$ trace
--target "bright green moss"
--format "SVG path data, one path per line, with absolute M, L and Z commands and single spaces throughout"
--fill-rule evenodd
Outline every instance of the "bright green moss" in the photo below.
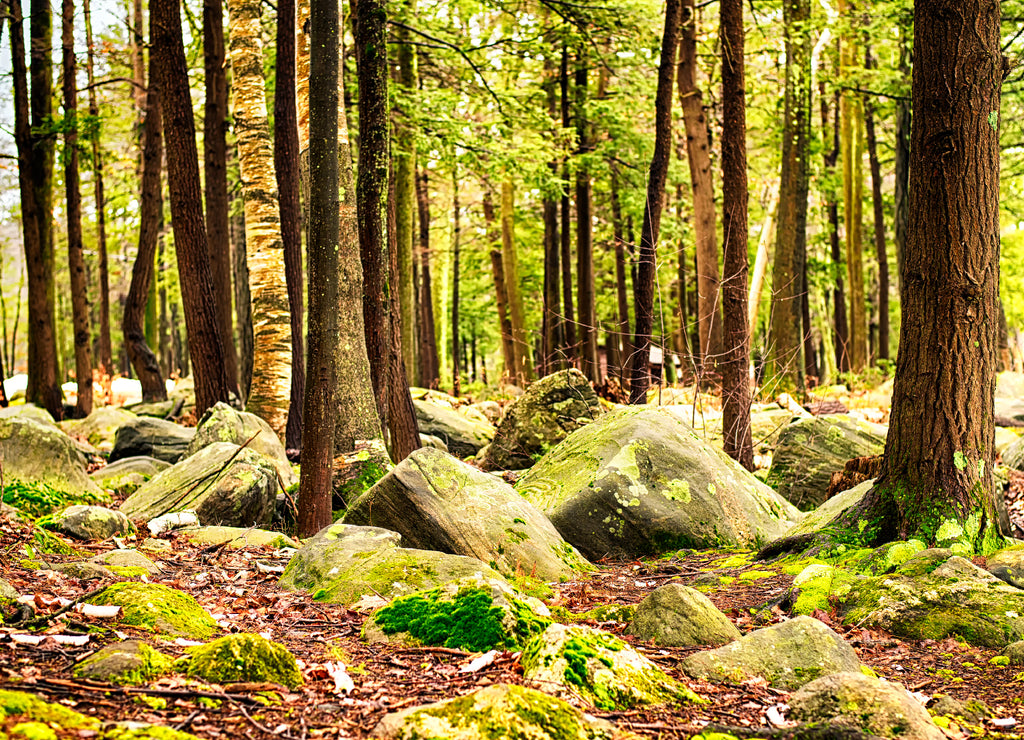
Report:
M 293 689 L 303 684 L 303 678 L 297 667 L 295 658 L 284 646 L 256 634 L 232 634 L 212 641 L 206 645 L 190 648 L 190 658 L 187 658 L 187 675 L 217 684 L 240 682 L 273 682 Z
M 98 729 L 99 721 L 57 704 L 52 704 L 28 693 L 14 691 L 0 690 L 0 719 L 8 717 L 19 717 L 26 721 L 39 722 L 56 725 L 67 730 L 86 729 Z
M 209 639 L 218 629 L 217 623 L 190 595 L 162 585 L 134 582 L 123 582 L 113 584 L 91 599 L 89 603 L 118 605 L 122 607 L 122 621 L 126 624 L 150 631 L 167 633 L 195 639 Z
M 79 663 L 73 668 L 73 674 L 78 677 L 102 680 L 121 685 L 141 685 L 168 672 L 173 664 L 173 659 L 144 643 L 137 643 L 137 647 L 131 647 L 127 643 L 120 645 L 115 644 L 105 648 Z
M 778 574 L 772 571 L 751 570 L 742 573 L 738 576 L 740 581 L 754 581 L 773 577 Z
M 24 738 L 24 740 L 57 740 L 57 734 L 50 726 L 41 722 L 32 721 L 20 723 L 11 728 L 10 734 L 12 738 Z
M 56 510 L 75 504 L 101 504 L 110 502 L 108 496 L 84 492 L 75 493 L 58 489 L 42 481 L 13 479 L 5 481 L 2 487 L 2 502 L 18 509 L 33 518 L 42 517 Z
M 105 731 L 102 736 L 102 740 L 199 740 L 193 735 L 162 726 L 151 725 L 140 727 L 134 726 L 130 727 L 116 726 Z

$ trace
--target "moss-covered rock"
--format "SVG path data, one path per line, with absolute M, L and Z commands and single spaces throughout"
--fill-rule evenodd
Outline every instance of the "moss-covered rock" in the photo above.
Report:
M 790 718 L 798 721 L 826 723 L 859 731 L 883 738 L 900 738 L 904 740 L 942 740 L 946 736 L 934 723 L 923 706 L 906 691 L 902 686 L 866 676 L 859 672 L 831 674 L 809 683 L 790 697 Z
M 169 671 L 173 663 L 173 659 L 161 653 L 144 642 L 137 640 L 126 640 L 108 645 L 74 666 L 73 673 L 76 677 L 124 685 L 138 685 L 146 683 Z
M 170 463 L 147 456 L 137 456 L 120 459 L 91 473 L 90 477 L 102 488 L 122 494 L 130 494 L 158 473 L 170 467 Z
M 494 740 L 498 738 L 518 738 L 533 740 L 612 740 L 616 735 L 612 724 L 587 715 L 564 701 L 533 689 L 509 684 L 497 684 L 457 698 L 386 715 L 373 731 L 371 737 L 392 740 L 421 740 L 425 738 L 443 738 L 447 740 Z
M 835 518 L 860 502 L 873 485 L 873 479 L 863 482 L 852 488 L 835 495 L 810 512 L 800 521 L 794 525 L 784 534 L 788 537 L 803 534 L 811 534 L 819 532 L 832 522 Z
M 399 547 L 401 535 L 375 527 L 362 527 L 337 523 L 327 527 L 309 540 L 293 555 L 279 581 L 282 588 L 310 590 L 314 599 L 335 603 L 352 604 L 364 596 L 380 596 L 388 599 L 456 581 L 461 578 L 481 574 L 488 578 L 501 578 L 500 573 L 477 559 L 431 551 Z
M 265 526 L 270 523 L 276 496 L 280 488 L 277 471 L 272 461 L 256 452 L 227 442 L 215 442 L 158 474 L 142 486 L 119 507 L 129 518 L 148 520 L 167 513 L 189 509 L 195 511 L 201 524 L 233 526 Z
M 355 450 L 338 454 L 334 458 L 332 468 L 333 506 L 335 510 L 347 510 L 350 505 L 395 467 L 382 440 L 357 441 Z
M 1009 548 L 1000 551 L 988 557 L 986 561 L 986 570 L 1011 585 L 1024 589 L 1024 545 L 1015 545 Z
M 185 455 L 190 456 L 214 442 L 227 442 L 237 445 L 243 445 L 271 460 L 281 475 L 286 487 L 297 481 L 286 454 L 285 447 L 267 422 L 254 414 L 237 410 L 225 403 L 219 402 L 206 410 L 197 425 L 194 436 L 188 444 Z
M 84 581 L 101 580 L 117 580 L 118 576 L 110 569 L 98 564 L 87 561 L 74 561 L 72 562 L 54 564 L 50 564 L 50 569 L 60 573 L 68 577 Z
M 112 451 L 117 432 L 122 426 L 129 425 L 137 420 L 137 415 L 121 407 L 106 406 L 95 408 L 90 414 L 83 419 L 61 421 L 60 427 L 70 436 L 82 439 L 100 451 L 108 453 Z
M 693 654 L 684 660 L 682 667 L 687 674 L 697 679 L 738 683 L 754 677 L 763 677 L 772 686 L 786 690 L 793 690 L 822 676 L 840 672 L 859 671 L 861 664 L 854 651 L 837 633 L 816 619 L 801 616 L 788 621 L 752 632 L 736 641 L 714 650 Z
M 144 555 L 133 549 L 116 549 L 104 553 L 100 553 L 90 558 L 89 562 L 108 568 L 115 574 L 127 577 L 137 577 L 142 575 L 155 576 L 161 572 L 161 567 Z
M 251 528 L 212 526 L 178 529 L 177 534 L 198 545 L 219 545 L 223 544 L 229 549 L 240 549 L 246 547 L 267 547 L 277 549 L 287 547 L 296 548 L 300 547 L 299 543 L 282 533 Z
M 45 409 L 32 403 L 12 403 L 10 406 L 0 408 L 0 418 L 9 418 L 14 417 L 31 419 L 40 423 L 58 428 L 58 425 L 51 414 Z
M 626 643 L 606 632 L 580 625 L 574 626 L 552 624 L 526 647 L 521 658 L 525 680 L 549 693 L 574 697 L 590 705 L 606 711 L 623 710 L 638 706 L 683 702 L 704 703 L 689 688 L 669 676 L 648 659 L 638 653 Z
M 218 630 L 217 622 L 190 595 L 164 585 L 136 582 L 123 582 L 109 585 L 104 591 L 90 599 L 88 603 L 117 605 L 122 607 L 121 623 L 155 632 L 201 640 L 210 639 Z
M 540 601 L 519 595 L 507 584 L 501 581 L 477 577 L 400 597 L 378 610 L 364 623 L 363 636 L 370 642 L 388 642 L 412 640 L 416 643 L 480 652 L 496 648 L 519 649 L 551 623 L 550 614 Z
M 186 453 L 188 445 L 195 434 L 195 428 L 185 427 L 170 421 L 140 415 L 129 423 L 122 425 L 117 431 L 113 448 L 108 458 L 112 462 L 125 458 L 139 456 L 149 456 L 174 464 Z M 140 410 L 134 409 L 135 413 L 140 414 Z
M 242 682 L 273 682 L 294 690 L 304 682 L 293 654 L 284 646 L 256 634 L 230 634 L 189 650 L 189 657 L 182 661 L 187 664 L 186 672 L 189 676 L 218 684 Z
M 419 432 L 439 438 L 444 442 L 452 455 L 463 458 L 475 455 L 492 440 L 495 432 L 494 428 L 489 424 L 471 420 L 451 408 L 426 400 L 413 400 Z
M 8 489 L 15 480 L 44 484 L 50 488 L 68 495 L 64 503 L 99 503 L 103 498 L 101 489 L 88 477 L 86 470 L 87 459 L 70 438 L 54 425 L 42 423 L 30 418 L 18 416 L 0 419 L 0 458 L 3 462 L 3 470 L 5 483 L 3 501 L 37 516 L 50 510 L 39 512 L 31 510 L 8 496 Z
M 123 536 L 134 532 L 134 528 L 129 520 L 122 512 L 109 509 L 105 507 L 78 504 L 68 507 L 62 511 L 52 515 L 44 522 L 40 521 L 37 525 L 86 541 L 94 541 L 105 540 L 115 536 Z
M 649 640 L 660 646 L 684 647 L 695 645 L 721 645 L 740 638 L 741 634 L 734 624 L 701 593 L 684 585 L 671 583 L 654 590 L 637 606 L 635 614 L 626 631 L 642 640 Z
M 530 467 L 553 447 L 573 432 L 602 415 L 599 399 L 583 373 L 574 368 L 551 374 L 530 385 L 524 394 L 508 407 L 491 443 L 481 457 L 481 464 L 487 469 L 524 469 Z
M 830 415 L 797 420 L 783 429 L 775 449 L 766 482 L 785 498 L 802 510 L 814 509 L 826 500 L 831 474 L 841 470 L 850 459 L 881 454 L 885 441 L 885 428 L 844 415 Z
M 167 727 L 135 722 L 124 722 L 105 728 L 99 740 L 198 740 L 197 736 Z
M 526 575 L 544 580 L 567 579 L 592 567 L 558 532 L 543 514 L 501 479 L 477 469 L 443 452 L 430 448 L 422 448 L 412 453 L 351 506 L 345 516 L 345 523 L 382 527 L 401 533 L 404 542 L 414 547 L 473 557 L 490 564 L 507 577 Z
M 0 689 L 0 719 L 16 718 L 29 722 L 38 722 L 56 726 L 64 730 L 97 730 L 101 723 L 95 718 L 87 716 L 63 706 L 45 701 L 30 693 Z
M 1016 665 L 1014 666 L 1024 665 L 1024 640 L 1011 643 L 1005 647 L 1002 654 L 1009 658 L 1010 665 Z
M 719 450 L 698 439 L 685 420 L 685 407 L 630 407 L 612 411 L 568 436 L 520 479 L 515 489 L 547 515 L 563 537 L 591 560 L 607 556 L 632 557 L 664 553 L 687 547 L 751 546 L 780 537 L 801 516 L 797 510 Z

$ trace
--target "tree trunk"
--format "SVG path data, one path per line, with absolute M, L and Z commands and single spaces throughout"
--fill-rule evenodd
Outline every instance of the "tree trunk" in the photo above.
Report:
M 453 384 L 453 394 L 456 398 L 461 394 L 460 331 L 459 321 L 460 291 L 460 252 L 461 242 L 460 205 L 458 187 L 458 169 L 456 165 L 453 169 L 453 183 L 452 260 L 452 297 L 451 320 L 451 337 Z M 511 372 L 513 365 L 511 359 L 514 355 L 506 354 L 506 376 Z M 501 284 L 504 285 L 504 274 L 501 278 Z M 498 283 L 498 277 L 495 273 L 495 282 Z
M 719 296 L 720 278 L 716 228 L 717 213 L 715 209 L 708 126 L 704 110 L 702 93 L 696 83 L 697 61 L 697 20 L 694 0 L 683 0 L 682 13 L 682 32 L 678 70 L 678 89 L 686 134 L 687 154 L 693 197 L 693 226 L 696 240 L 698 299 L 698 322 L 701 345 L 699 349 L 698 364 L 712 370 L 722 352 L 722 332 Z
M 303 412 L 305 431 L 302 447 L 297 523 L 300 536 L 311 536 L 331 523 L 332 469 L 336 407 L 335 400 L 335 360 L 337 342 L 339 199 L 339 161 L 337 132 L 339 124 L 338 76 L 339 72 L 339 0 L 311 0 L 310 45 L 309 126 L 310 132 L 309 271 L 309 361 L 310 381 L 306 387 Z
M 897 265 L 898 291 L 902 296 L 903 288 L 902 280 L 909 214 L 909 184 L 910 142 L 912 115 L 909 97 L 903 97 L 896 101 L 896 132 L 894 173 L 895 177 L 894 190 L 894 230 Z M 901 24 L 899 70 L 908 89 L 911 81 L 911 59 L 912 51 L 906 37 L 906 25 Z
M 619 194 L 619 174 L 616 162 L 610 162 L 611 190 L 611 202 L 613 226 L 613 236 L 615 244 L 616 288 L 618 319 L 617 341 L 619 346 L 618 352 L 619 356 L 618 370 L 621 384 L 624 389 L 629 381 L 629 369 L 633 352 L 631 339 L 628 306 L 628 290 L 626 276 L 628 262 Z M 680 255 L 681 260 L 686 257 Z
M 722 365 L 723 425 L 723 450 L 748 470 L 753 470 L 752 441 L 750 423 L 749 338 L 747 330 L 748 225 L 747 220 L 748 197 L 746 147 L 743 0 L 721 0 L 722 93 L 723 115 L 722 145 L 724 254 L 723 305 L 725 360 Z
M 634 282 L 634 305 L 635 321 L 633 363 L 631 377 L 630 404 L 645 403 L 650 380 L 649 365 L 656 267 L 656 249 L 660 227 L 660 220 L 671 147 L 671 107 L 676 57 L 679 44 L 681 8 L 680 0 L 667 0 L 664 32 L 662 41 L 655 109 L 655 144 L 650 167 L 637 265 L 637 276 Z
M 259 0 L 229 0 L 230 26 L 230 51 L 234 80 L 234 113 L 245 214 L 247 255 L 250 283 L 252 317 L 254 328 L 253 373 L 245 410 L 265 419 L 281 440 L 285 438 L 291 394 L 291 326 L 276 177 L 267 121 Z
M 848 372 L 850 368 L 848 348 L 849 338 L 842 264 L 842 252 L 840 240 L 837 195 L 833 188 L 825 188 L 825 198 L 829 229 L 830 256 L 835 274 L 835 281 L 832 295 L 833 301 L 833 320 L 835 335 L 835 350 L 836 366 L 840 372 Z M 840 151 L 840 133 L 839 92 L 835 96 L 835 119 L 832 128 L 832 147 L 830 151 L 826 143 L 824 150 L 825 173 L 834 174 Z M 823 80 L 820 84 L 820 99 L 823 140 L 830 128 L 828 124 L 829 114 L 828 98 L 825 94 L 825 84 Z
M 241 398 L 243 402 L 247 399 L 252 376 L 252 360 L 254 344 L 248 271 L 246 255 L 244 212 L 242 208 L 238 207 L 229 223 L 233 253 L 234 275 L 234 296 L 237 315 L 236 320 L 239 339 L 239 365 Z
M 878 345 L 877 358 L 889 360 L 889 276 L 884 214 L 884 206 L 882 194 L 882 178 L 876 143 L 873 103 L 865 96 L 863 101 L 865 118 L 865 128 L 871 178 L 874 225 L 874 239 L 878 269 Z M 870 49 L 868 48 L 866 69 L 871 67 Z
M 488 239 L 493 278 L 495 284 L 496 306 L 499 322 L 499 329 L 504 370 L 504 378 L 510 379 L 514 378 L 515 356 L 512 325 L 508 312 L 508 298 L 504 265 L 501 251 L 498 247 L 500 235 L 496 226 L 496 216 L 492 198 L 489 191 L 485 189 L 482 200 Z
M 592 204 L 590 175 L 583 155 L 590 151 L 590 129 L 586 115 L 588 92 L 587 58 L 585 45 L 580 45 L 575 76 L 575 116 L 579 161 L 576 174 L 577 252 L 577 297 L 579 316 L 581 369 L 588 380 L 595 384 L 601 382 L 597 353 L 598 341 L 594 286 Z
M 436 389 L 440 384 L 435 322 L 433 306 L 433 291 L 431 273 L 429 189 L 428 173 L 426 169 L 419 169 L 416 181 L 416 193 L 418 213 L 418 261 L 421 275 L 418 300 L 421 331 L 419 333 L 421 380 L 426 387 Z
M 77 395 L 75 417 L 83 418 L 92 412 L 92 365 L 87 276 L 85 266 L 81 221 L 81 200 L 78 161 L 77 68 L 74 47 L 74 0 L 62 0 L 62 82 L 64 117 L 64 174 L 66 197 L 68 256 L 72 306 Z
M 217 310 L 203 212 L 194 123 L 178 0 L 154 3 L 151 9 L 151 44 L 165 124 L 168 180 L 179 275 L 188 341 L 189 354 L 195 377 L 197 417 L 219 401 L 229 401 L 231 388 L 226 369 L 217 316 Z
M 776 180 L 770 185 L 766 210 L 759 237 L 753 272 L 751 276 L 748 297 L 748 328 L 749 335 L 752 341 L 757 327 L 757 321 L 764 280 L 769 262 L 768 253 L 774 234 L 774 226 L 779 204 L 780 182 Z
M 564 346 L 560 283 L 561 275 L 558 210 L 558 205 L 553 191 L 545 190 L 543 202 L 544 237 L 544 267 L 543 290 L 544 302 L 542 356 L 539 363 L 542 375 L 550 374 L 562 365 L 560 356 Z M 544 85 L 548 106 L 548 113 L 554 125 L 559 119 L 557 81 L 553 54 L 544 54 Z M 552 185 L 558 177 L 558 163 L 553 159 L 548 163 Z
M 513 382 L 520 386 L 533 377 L 530 349 L 526 331 L 522 298 L 519 283 L 518 260 L 516 250 L 514 226 L 514 190 L 512 182 L 507 180 L 502 183 L 501 214 L 501 234 L 502 248 L 501 252 L 504 271 L 504 278 L 511 324 L 513 356 Z
M 572 272 L 571 233 L 571 203 L 567 187 L 569 176 L 568 164 L 564 162 L 562 169 L 563 190 L 560 205 L 561 226 L 560 239 L 563 309 L 563 325 L 564 351 L 570 362 L 575 362 L 578 357 L 578 349 L 576 345 L 576 321 L 572 287 L 573 283 Z M 567 46 L 563 45 L 561 56 L 559 74 L 560 110 L 563 130 L 570 127 L 568 56 Z
M 397 288 L 400 300 L 402 334 L 401 338 L 401 350 L 410 385 L 420 385 L 417 337 L 417 307 L 414 275 L 415 267 L 414 231 L 416 159 L 416 132 L 410 112 L 398 105 L 394 136 L 395 143 L 394 162 L 395 173 L 398 276 Z M 410 106 L 418 86 L 417 57 L 416 47 L 412 44 L 411 32 L 405 27 L 399 27 L 396 31 L 399 42 L 397 52 L 398 68 L 398 82 L 402 98 Z M 416 0 L 404 0 L 404 11 L 409 19 L 416 16 Z

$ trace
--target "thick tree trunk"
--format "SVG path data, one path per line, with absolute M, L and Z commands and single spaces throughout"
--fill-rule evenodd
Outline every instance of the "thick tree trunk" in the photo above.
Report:
M 244 213 L 242 208 L 238 207 L 229 223 L 233 254 L 234 296 L 237 314 L 236 321 L 239 340 L 239 364 L 241 397 L 243 402 L 247 399 L 252 376 L 252 360 L 254 344 L 248 271 L 246 253 Z
M 865 128 L 871 179 L 874 226 L 874 240 L 878 270 L 878 343 L 877 358 L 889 360 L 889 275 L 883 200 L 882 193 L 882 178 L 876 143 L 873 103 L 866 97 L 863 102 L 865 117 Z M 870 67 L 870 49 L 867 53 Z
M 626 277 L 628 262 L 624 232 L 621 204 L 619 196 L 619 174 L 617 164 L 611 161 L 610 166 L 611 183 L 610 187 L 616 272 L 616 289 L 618 320 L 618 329 L 616 333 L 618 348 L 618 371 L 621 384 L 624 389 L 629 381 L 629 369 L 633 352 L 630 331 L 628 300 L 628 289 Z M 685 255 L 681 255 L 680 260 L 685 259 Z
M 577 297 L 579 317 L 581 370 L 593 384 L 601 381 L 597 352 L 598 341 L 594 285 L 592 203 L 590 175 L 584 158 L 580 156 L 576 174 L 577 250 Z M 590 128 L 586 115 L 588 95 L 588 83 L 586 45 L 580 45 L 575 76 L 575 120 L 579 155 L 585 155 L 590 149 Z
M 419 169 L 416 182 L 416 191 L 418 214 L 418 261 L 421 275 L 418 300 L 421 331 L 419 333 L 421 380 L 426 387 L 436 389 L 440 384 L 440 369 L 437 350 L 435 321 L 433 305 L 433 291 L 431 270 L 429 182 L 427 169 Z
M 550 374 L 562 365 L 561 358 L 564 345 L 560 283 L 561 277 L 558 206 L 554 192 L 545 190 L 543 204 L 544 236 L 544 267 L 543 290 L 544 302 L 542 356 L 539 363 L 542 375 Z M 546 54 L 544 60 L 545 90 L 548 106 L 548 113 L 554 123 L 559 122 L 557 76 L 553 54 Z M 552 182 L 558 177 L 558 163 L 553 159 L 548 165 Z
M 513 358 L 513 382 L 520 386 L 533 377 L 530 347 L 525 326 L 524 311 L 519 281 L 518 259 L 516 249 L 514 225 L 514 190 L 512 182 L 507 180 L 502 183 L 501 212 L 501 236 L 502 248 L 501 253 L 504 270 L 504 280 L 508 304 L 508 313 L 511 323 Z
M 724 254 L 722 291 L 724 328 L 725 358 L 722 366 L 723 426 L 723 450 L 749 470 L 753 469 L 752 439 L 750 424 L 749 338 L 747 327 L 748 228 L 747 217 L 748 196 L 746 146 L 743 0 L 721 0 L 722 93 L 723 115 L 722 146 Z
M 563 335 L 565 356 L 574 364 L 578 359 L 578 354 L 575 309 L 573 297 L 571 234 L 571 203 L 567 186 L 569 179 L 568 163 L 563 163 L 562 171 L 563 191 L 560 203 L 560 215 L 561 219 L 560 240 L 563 310 Z M 563 130 L 570 127 L 568 48 L 563 44 L 560 62 L 559 75 L 560 109 Z
M 496 306 L 499 322 L 504 379 L 514 378 L 515 356 L 512 326 L 508 311 L 508 298 L 504 264 L 501 250 L 497 247 L 500 240 L 493 200 L 489 191 L 485 189 L 482 201 L 488 240 L 490 247 L 490 257 L 495 288 Z
M 417 334 L 417 308 L 415 280 L 414 217 L 416 205 L 415 187 L 416 167 L 416 131 L 408 111 L 399 106 L 396 112 L 394 166 L 395 173 L 398 276 L 397 288 L 400 300 L 402 334 L 401 339 L 401 351 L 410 384 L 420 386 Z M 397 54 L 398 66 L 398 81 L 404 101 L 411 105 L 418 86 L 417 53 L 407 26 L 397 29 L 399 42 Z M 416 0 L 404 0 L 404 11 L 408 19 L 416 16 Z
M 184 52 L 179 0 L 167 0 L 153 4 L 151 11 L 151 44 L 165 125 L 168 180 L 179 275 L 188 341 L 189 355 L 195 378 L 197 416 L 216 403 L 229 400 L 231 387 L 227 373 L 217 317 L 217 309 L 204 221 L 193 113 L 189 89 L 187 64 Z
M 649 365 L 653 312 L 656 264 L 656 252 L 664 193 L 671 148 L 671 107 L 677 48 L 679 44 L 681 8 L 680 0 L 667 0 L 664 32 L 662 41 L 655 109 L 655 143 L 649 173 L 634 289 L 634 305 L 635 319 L 633 364 L 631 373 L 630 404 L 645 403 L 650 380 Z
M 83 418 L 92 412 L 92 364 L 87 275 L 85 265 L 81 221 L 81 200 L 78 161 L 77 68 L 74 46 L 74 0 L 62 0 L 62 85 L 65 126 L 64 137 L 64 174 L 66 197 L 67 237 L 72 308 L 77 394 L 75 417 Z

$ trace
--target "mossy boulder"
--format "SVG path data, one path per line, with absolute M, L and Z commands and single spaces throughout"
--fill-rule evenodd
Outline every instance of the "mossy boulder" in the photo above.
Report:
M 201 524 L 232 526 L 265 526 L 270 523 L 276 496 L 280 488 L 277 471 L 272 461 L 252 450 L 227 442 L 215 442 L 158 474 L 142 486 L 121 505 L 120 510 L 133 519 L 149 520 L 167 513 L 185 510 L 195 510 Z
M 786 426 L 780 434 L 766 480 L 778 493 L 802 510 L 812 510 L 825 502 L 832 473 L 843 469 L 847 461 L 854 458 L 881 454 L 885 443 L 885 428 L 845 415 L 831 415 L 801 419 Z
M 149 456 L 173 464 L 186 454 L 190 442 L 195 434 L 195 429 L 182 426 L 173 422 L 145 416 L 138 416 L 130 422 L 120 427 L 117 431 L 112 449 L 108 460 L 112 462 L 125 458 L 139 456 Z
M 475 577 L 397 598 L 377 611 L 363 625 L 363 636 L 370 642 L 405 642 L 481 652 L 497 648 L 513 650 L 522 648 L 525 643 L 544 630 L 551 622 L 547 608 L 537 600 L 519 595 L 507 584 L 498 580 Z
M 637 607 L 632 620 L 627 627 L 627 633 L 659 646 L 682 647 L 697 645 L 721 645 L 740 638 L 741 634 L 734 624 L 701 593 L 692 588 L 679 584 L 671 583 L 658 588 L 649 594 Z
M 864 732 L 876 737 L 909 740 L 943 740 L 946 736 L 933 721 L 923 706 L 900 685 L 867 676 L 859 672 L 848 672 L 829 675 L 808 683 L 790 697 L 790 719 L 803 722 L 825 724 Z
M 515 489 L 548 516 L 562 536 L 592 560 L 604 557 L 634 557 L 659 554 L 689 547 L 753 546 L 779 537 L 801 516 L 796 509 L 718 449 L 700 440 L 686 422 L 687 408 L 671 407 L 630 407 L 612 411 L 568 436 L 520 479 Z
M 105 567 L 117 575 L 126 577 L 155 576 L 161 572 L 161 567 L 141 553 L 133 549 L 116 549 L 90 557 L 89 562 Z
M 214 640 L 204 645 L 191 648 L 188 657 L 182 661 L 188 676 L 217 684 L 245 682 L 271 682 L 293 689 L 303 684 L 304 680 L 298 668 L 294 655 L 284 646 L 256 634 L 241 633 L 228 635 Z
M 336 454 L 332 464 L 333 509 L 338 510 L 347 510 L 351 504 L 393 469 L 394 465 L 382 440 L 377 439 L 366 441 L 358 441 L 353 451 Z
M 89 599 L 88 603 L 103 605 L 116 605 L 122 608 L 120 620 L 123 624 L 158 633 L 206 641 L 220 629 L 214 620 L 191 595 L 163 585 L 137 582 L 120 582 L 109 586 L 100 593 Z
M 455 410 L 427 400 L 413 400 L 419 432 L 439 438 L 443 441 L 452 455 L 463 458 L 475 455 L 490 442 L 495 432 L 493 425 L 469 419 Z
M 406 544 L 413 547 L 473 557 L 490 564 L 507 577 L 526 575 L 544 580 L 567 579 L 592 567 L 558 532 L 541 512 L 503 481 L 436 449 L 422 448 L 411 454 L 351 505 L 345 516 L 346 523 L 381 527 L 399 532 Z
M 254 414 L 237 410 L 223 402 L 219 402 L 206 410 L 200 419 L 193 436 L 186 449 L 185 456 L 190 456 L 214 442 L 228 442 L 254 450 L 272 461 L 280 474 L 286 487 L 297 481 L 287 457 L 284 445 L 267 422 Z
M 246 547 L 267 547 L 277 549 L 287 547 L 296 548 L 301 547 L 299 543 L 282 533 L 252 528 L 210 526 L 179 529 L 177 534 L 198 545 L 223 545 L 229 549 L 240 549 Z
M 817 620 L 809 617 L 800 616 L 791 620 L 752 632 L 733 642 L 717 649 L 689 655 L 682 663 L 682 670 L 695 679 L 738 683 L 756 677 L 763 677 L 773 687 L 791 691 L 822 676 L 840 672 L 859 671 L 861 664 L 854 650 L 836 632 Z
M 87 459 L 71 439 L 53 424 L 46 424 L 24 416 L 0 418 L 0 458 L 3 462 L 4 481 L 8 483 L 15 479 L 44 484 L 55 490 L 69 493 L 73 499 L 85 496 L 99 501 L 102 497 L 102 491 L 86 472 Z M 7 502 L 21 509 L 16 500 Z
M 486 470 L 516 470 L 529 468 L 553 447 L 573 432 L 602 415 L 603 411 L 598 398 L 586 377 L 578 369 L 573 368 L 551 374 L 530 385 L 522 396 L 509 405 L 486 452 L 481 457 L 481 463 Z
M 58 727 L 65 731 L 82 730 L 98 730 L 101 722 L 94 717 L 89 717 L 59 704 L 48 702 L 30 693 L 0 689 L 0 720 L 16 718 L 26 722 L 38 722 Z
M 386 715 L 374 729 L 370 737 L 391 740 L 419 740 L 423 738 L 444 738 L 448 740 L 493 740 L 497 738 L 520 738 L 532 740 L 612 740 L 616 735 L 612 724 L 588 715 L 564 701 L 533 689 L 509 684 L 496 684 L 463 696 L 433 704 L 408 709 Z
M 74 561 L 72 562 L 54 564 L 50 564 L 50 569 L 60 573 L 68 577 L 84 581 L 101 580 L 118 580 L 118 576 L 110 569 L 102 565 L 88 561 Z
M 7 418 L 16 417 L 32 419 L 42 424 L 59 427 L 53 416 L 45 409 L 32 403 L 24 403 L 22 404 L 15 404 L 5 407 L 0 407 L 0 418 Z
M 47 518 L 46 522 L 40 522 L 40 526 L 86 541 L 105 540 L 115 536 L 122 536 L 134 532 L 134 528 L 129 520 L 122 512 L 109 509 L 105 507 L 79 504 L 70 506 L 62 511 Z
M 525 681 L 557 696 L 570 696 L 599 709 L 607 711 L 627 710 L 634 707 L 682 702 L 703 703 L 701 699 L 686 686 L 668 675 L 652 662 L 621 640 L 606 632 L 580 625 L 568 626 L 555 623 L 528 644 L 521 659 Z
M 303 589 L 311 591 L 315 600 L 351 605 L 365 595 L 388 599 L 441 585 L 478 574 L 491 578 L 501 578 L 497 571 L 477 559 L 432 551 L 398 547 L 402 537 L 397 533 L 374 527 L 361 527 L 338 522 L 325 528 L 307 542 L 293 555 L 279 581 L 283 588 L 296 590 Z
M 138 419 L 137 415 L 123 408 L 111 406 L 97 407 L 87 416 L 83 419 L 62 421 L 60 426 L 69 436 L 82 439 L 97 449 L 108 453 L 112 451 L 118 430 L 123 426 L 132 424 Z
M 170 463 L 147 456 L 137 456 L 118 460 L 91 473 L 90 477 L 102 488 L 122 494 L 130 494 L 158 473 L 170 467 Z
M 171 657 L 165 655 L 142 641 L 136 640 L 125 640 L 104 647 L 92 655 L 75 665 L 72 672 L 75 677 L 124 685 L 137 685 L 144 684 L 169 671 L 174 661 Z
M 1010 665 L 1019 666 L 1024 665 L 1024 640 L 1020 641 L 1014 642 L 1005 647 L 1002 654 L 1008 657 L 1010 661 Z
M 1016 545 L 993 554 L 986 559 L 986 567 L 988 571 L 1002 580 L 1018 588 L 1024 589 L 1024 545 Z

